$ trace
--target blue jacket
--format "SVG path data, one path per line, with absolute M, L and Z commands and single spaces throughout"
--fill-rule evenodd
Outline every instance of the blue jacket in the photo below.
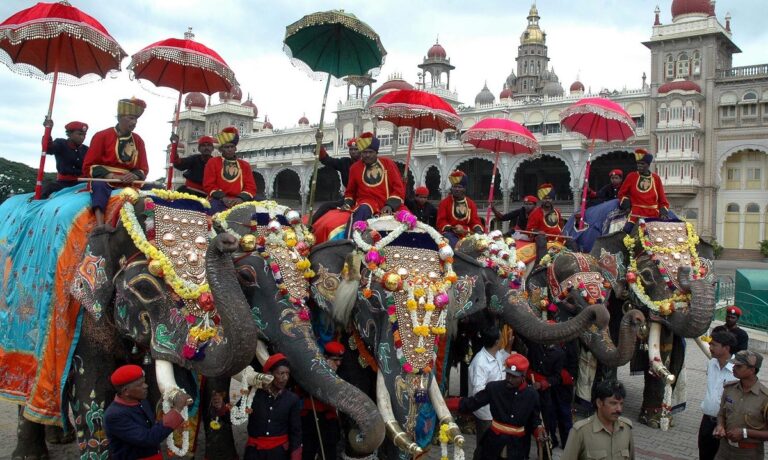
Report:
M 156 421 L 154 412 L 146 400 L 141 401 L 141 405 L 129 406 L 115 400 L 105 411 L 104 420 L 105 430 L 109 443 L 109 449 L 112 460 L 134 460 L 152 456 L 160 452 L 160 443 L 173 432 L 172 428 L 164 426 L 162 422 Z

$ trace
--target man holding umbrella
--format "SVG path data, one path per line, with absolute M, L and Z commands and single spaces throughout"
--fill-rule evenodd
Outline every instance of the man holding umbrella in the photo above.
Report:
M 192 194 L 204 198 L 207 196 L 203 185 L 205 168 L 207 163 L 211 158 L 212 153 L 214 149 L 214 139 L 209 136 L 203 136 L 198 139 L 198 148 L 199 154 L 191 155 L 180 159 L 177 155 L 173 155 L 171 161 L 174 167 L 180 171 L 184 171 L 185 183 L 177 188 L 177 191 Z
M 361 153 L 361 160 L 355 163 L 350 167 L 348 184 L 345 192 L 342 210 L 353 211 L 351 222 L 366 220 L 377 214 L 389 214 L 399 210 L 402 205 L 405 194 L 405 188 L 398 169 L 394 161 L 388 158 L 378 158 L 378 153 L 380 142 L 371 132 L 365 132 L 357 139 L 356 144 Z
M 206 163 L 203 180 L 203 187 L 211 203 L 211 212 L 215 213 L 223 211 L 243 202 L 253 200 L 257 191 L 254 177 L 249 162 L 237 158 L 237 145 L 239 141 L 239 133 L 236 128 L 231 126 L 223 129 L 217 136 L 221 156 L 213 158 Z
M 51 194 L 64 188 L 79 184 L 78 180 L 82 175 L 82 167 L 85 156 L 89 147 L 83 143 L 88 129 L 88 124 L 74 120 L 65 125 L 65 131 L 67 138 L 58 138 L 54 140 L 49 137 L 46 155 L 54 155 L 56 160 L 57 174 L 56 182 L 46 184 L 42 192 L 41 198 L 45 199 Z M 43 126 L 53 128 L 53 121 L 47 118 Z
M 418 186 L 414 191 L 414 198 L 406 200 L 406 205 L 412 213 L 416 216 L 419 221 L 434 227 L 436 226 L 436 221 L 437 209 L 428 201 L 429 189 L 425 186 Z
M 523 198 L 523 206 L 506 214 L 503 214 L 492 205 L 491 207 L 497 220 L 501 222 L 510 221 L 511 225 L 508 235 L 512 234 L 517 230 L 525 230 L 531 214 L 536 207 L 538 200 L 535 196 L 528 195 Z M 528 236 L 521 233 L 519 239 L 528 240 Z
M 624 228 L 625 233 L 630 233 L 639 218 L 655 218 L 668 219 L 669 205 L 660 176 L 650 171 L 650 166 L 654 157 L 644 149 L 636 149 L 635 154 L 637 165 L 637 171 L 630 172 L 618 192 L 619 207 L 624 210 L 629 210 L 629 216 Z
M 466 188 L 468 184 L 467 176 L 463 171 L 455 170 L 450 174 L 449 179 L 451 186 L 451 194 L 441 201 L 438 208 L 437 221 L 437 228 L 449 242 L 451 247 L 455 247 L 459 240 L 465 236 L 471 231 L 475 233 L 483 233 L 484 229 L 479 217 L 475 202 L 466 196 Z
M 134 131 L 138 119 L 143 113 L 146 108 L 146 103 L 140 99 L 133 98 L 119 100 L 117 110 L 117 126 L 97 132 L 93 137 L 90 147 L 83 161 L 83 172 L 84 176 L 96 179 L 107 179 L 103 181 L 92 181 L 90 185 L 92 205 L 98 226 L 104 224 L 104 211 L 113 189 L 131 186 L 134 182 L 143 181 L 147 177 L 148 165 L 144 140 Z
M 351 166 L 360 159 L 360 152 L 357 147 L 356 139 L 350 139 L 347 143 L 349 157 L 339 158 L 333 158 L 329 156 L 325 148 L 321 146 L 319 157 L 319 161 L 325 166 L 339 172 L 342 184 L 346 189 L 349 178 L 349 171 Z M 312 220 L 315 221 L 332 209 L 343 206 L 343 200 L 325 203 L 319 207 L 315 212 Z

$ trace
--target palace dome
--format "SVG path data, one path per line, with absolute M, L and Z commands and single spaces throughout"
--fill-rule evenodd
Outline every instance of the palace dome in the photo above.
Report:
M 185 97 L 184 104 L 186 108 L 205 108 L 207 102 L 205 97 L 202 93 L 198 92 L 192 92 Z
M 265 117 L 265 121 L 262 127 L 262 128 L 266 130 L 267 129 L 271 130 L 273 129 L 273 125 Z
M 710 0 L 673 0 L 671 7 L 671 11 L 673 20 L 678 16 L 687 15 L 694 15 L 707 17 L 714 14 Z
M 685 80 L 674 80 L 674 81 L 666 83 L 660 86 L 658 90 L 658 94 L 663 94 L 668 93 L 674 91 L 692 91 L 700 93 L 702 92 L 701 87 L 693 81 Z
M 586 91 L 584 86 L 579 80 L 573 82 L 569 88 L 570 92 L 575 92 L 579 91 L 582 92 Z
M 500 100 L 511 98 L 513 94 L 512 90 L 508 87 L 505 87 L 501 92 L 499 96 Z
M 432 47 L 428 50 L 427 55 L 428 58 L 433 58 L 446 59 L 447 55 L 446 51 L 443 46 L 436 42 Z
M 225 91 L 220 91 L 218 94 L 221 102 L 224 102 L 232 100 L 237 101 L 242 101 L 242 91 L 239 86 L 233 86 L 229 92 Z
M 484 105 L 493 104 L 495 101 L 495 96 L 491 92 L 488 87 L 486 83 L 481 91 L 477 95 L 475 99 L 475 105 Z
M 258 111 L 257 107 L 250 98 L 241 104 L 241 106 L 246 107 L 250 107 L 253 111 L 253 116 L 255 119 L 258 115 Z
M 298 120 L 298 124 L 301 126 L 308 126 L 309 124 L 309 120 L 305 117 L 307 116 L 303 116 Z

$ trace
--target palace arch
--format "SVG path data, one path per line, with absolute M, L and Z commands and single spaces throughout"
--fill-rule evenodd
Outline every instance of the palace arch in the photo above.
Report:
M 489 160 L 481 158 L 471 158 L 457 165 L 456 169 L 463 171 L 468 177 L 467 195 L 478 204 L 478 208 L 485 208 L 488 198 L 491 181 L 491 174 L 493 170 L 493 163 Z M 501 188 L 501 174 L 497 169 L 494 190 L 494 201 L 501 202 L 502 198 Z
M 554 185 L 556 201 L 573 201 L 573 194 L 570 186 L 571 180 L 571 174 L 565 162 L 561 159 L 554 156 L 544 155 L 525 160 L 519 165 L 515 173 L 513 182 L 511 183 L 512 187 L 511 197 L 512 201 L 522 201 L 523 197 L 530 195 L 536 196 L 538 185 L 542 183 L 550 183 Z
M 722 179 L 718 193 L 717 228 L 724 248 L 759 250 L 759 241 L 768 238 L 768 176 L 768 154 L 764 151 L 750 148 L 736 151 L 726 158 L 719 172 Z
M 301 209 L 301 182 L 299 174 L 295 171 L 290 169 L 284 169 L 277 173 L 274 179 L 272 198 L 282 204 L 295 209 Z
M 609 175 L 610 171 L 617 169 L 622 169 L 625 178 L 629 172 L 637 170 L 634 155 L 625 151 L 611 151 L 594 159 L 591 165 L 589 183 L 591 189 L 597 192 L 610 182 Z

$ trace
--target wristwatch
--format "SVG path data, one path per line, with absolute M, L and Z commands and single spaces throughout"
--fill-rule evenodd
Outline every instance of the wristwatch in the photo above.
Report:
M 746 426 L 742 431 L 743 439 L 747 439 L 748 437 L 747 430 Z

